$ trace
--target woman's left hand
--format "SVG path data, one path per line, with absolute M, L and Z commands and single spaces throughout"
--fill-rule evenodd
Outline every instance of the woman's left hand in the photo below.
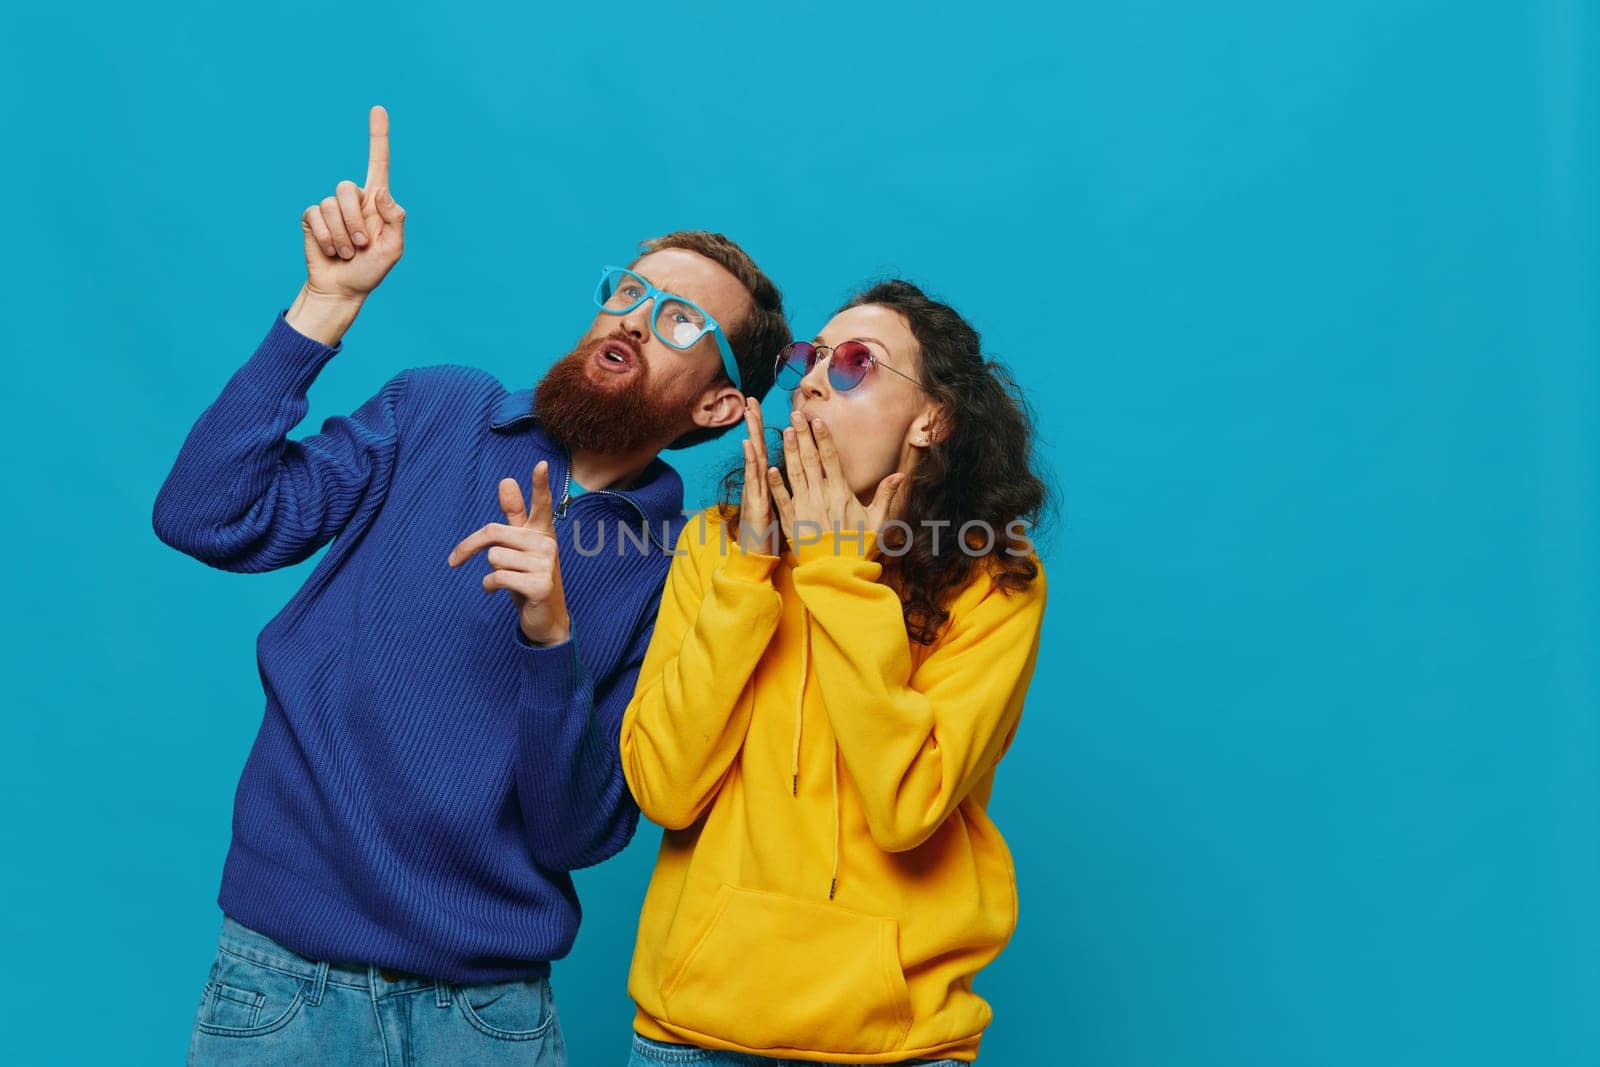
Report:
M 879 482 L 871 504 L 863 506 L 844 478 L 835 444 L 825 423 L 817 419 L 808 424 L 799 414 L 791 413 L 791 426 L 783 431 L 784 460 L 792 492 L 786 491 L 775 467 L 768 470 L 769 492 L 792 544 L 830 532 L 880 531 L 889 517 L 908 475 L 896 471 Z

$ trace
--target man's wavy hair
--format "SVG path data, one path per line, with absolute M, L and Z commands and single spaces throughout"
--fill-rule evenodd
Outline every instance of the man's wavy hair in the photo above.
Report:
M 920 347 L 921 383 L 943 413 L 907 487 L 901 518 L 911 533 L 891 524 L 882 534 L 884 578 L 900 594 L 908 636 L 917 643 L 932 644 L 948 620 L 947 602 L 984 566 L 1004 591 L 1024 589 L 1038 577 L 1039 567 L 1030 536 L 1050 508 L 1052 494 L 1036 463 L 1033 417 L 1015 380 L 1001 364 L 983 356 L 978 332 L 950 306 L 932 299 L 910 282 L 888 279 L 852 297 L 840 310 L 874 304 L 900 313 Z M 742 462 L 723 479 L 721 508 L 735 532 L 743 469 Z M 977 521 L 988 525 L 970 531 L 965 552 L 954 543 L 964 524 Z
M 749 314 L 734 328 L 729 329 L 727 337 L 740 373 L 743 394 L 762 400 L 773 385 L 777 353 L 792 339 L 779 289 L 740 246 L 722 234 L 703 231 L 676 231 L 641 243 L 638 259 L 651 253 L 670 248 L 683 249 L 697 253 L 721 265 L 739 281 L 749 296 L 751 303 Z M 698 428 L 666 445 L 672 449 L 682 449 L 713 439 L 744 423 L 741 419 L 724 428 Z M 728 381 L 726 373 L 719 370 L 716 381 Z

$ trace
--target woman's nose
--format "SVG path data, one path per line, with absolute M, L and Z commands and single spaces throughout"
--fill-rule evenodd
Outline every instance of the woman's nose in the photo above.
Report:
M 826 357 L 821 355 L 802 378 L 800 390 L 804 396 L 824 398 L 828 395 L 829 386 L 827 376 Z

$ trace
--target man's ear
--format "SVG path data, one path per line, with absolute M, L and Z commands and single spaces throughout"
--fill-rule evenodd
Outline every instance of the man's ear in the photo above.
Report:
M 691 412 L 691 418 L 697 428 L 716 429 L 728 426 L 740 420 L 744 412 L 744 395 L 729 382 L 709 388 L 701 394 Z

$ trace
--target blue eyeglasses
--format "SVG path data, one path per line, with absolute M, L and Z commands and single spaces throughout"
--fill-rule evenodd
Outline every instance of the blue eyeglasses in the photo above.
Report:
M 595 302 L 604 313 L 615 315 L 627 314 L 651 298 L 655 301 L 650 319 L 652 331 L 663 343 L 676 350 L 687 350 L 708 333 L 712 335 L 719 350 L 723 366 L 734 386 L 742 391 L 742 383 L 736 359 L 722 329 L 715 319 L 690 300 L 661 290 L 639 275 L 625 268 L 604 266 L 595 294 Z

